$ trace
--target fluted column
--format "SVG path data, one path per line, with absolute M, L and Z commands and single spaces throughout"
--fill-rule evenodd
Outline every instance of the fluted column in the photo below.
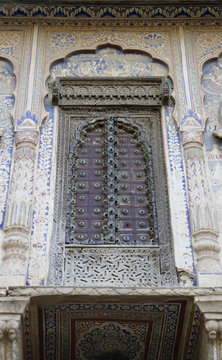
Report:
M 8 285 L 24 285 L 26 271 L 29 246 L 29 241 L 32 221 L 33 205 L 34 173 L 36 154 L 36 146 L 38 142 L 39 132 L 36 130 L 24 130 L 15 132 L 15 139 L 14 160 L 12 174 L 10 182 L 9 194 L 6 209 L 4 225 L 4 237 L 2 246 L 3 254 L 0 272 L 8 276 Z
M 193 239 L 193 246 L 197 269 L 198 285 L 203 286 L 212 286 L 221 285 L 222 277 L 222 268 L 219 257 L 220 251 L 220 246 L 218 240 L 218 234 L 217 225 L 215 221 L 215 211 L 211 193 L 207 176 L 206 168 L 203 145 L 203 131 L 182 131 L 181 135 L 185 158 L 186 173 L 189 203 L 189 209 Z

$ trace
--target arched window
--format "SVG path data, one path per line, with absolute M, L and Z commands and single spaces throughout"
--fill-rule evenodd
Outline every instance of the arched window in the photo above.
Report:
M 76 139 L 71 147 L 69 163 L 69 185 L 68 206 L 66 226 L 66 244 L 99 245 L 103 244 L 134 245 L 158 245 L 158 231 L 156 211 L 152 159 L 152 149 L 146 142 L 144 133 L 140 127 L 124 119 L 110 117 L 92 120 L 83 125 L 77 133 Z
M 52 246 L 50 284 L 57 285 L 84 286 L 123 286 L 127 287 L 166 286 L 174 285 L 177 281 L 173 256 L 171 232 L 164 159 L 160 107 L 167 102 L 168 88 L 163 78 L 137 79 L 133 78 L 117 79 L 88 79 L 60 78 L 52 86 L 52 104 L 59 106 L 59 127 L 53 239 Z

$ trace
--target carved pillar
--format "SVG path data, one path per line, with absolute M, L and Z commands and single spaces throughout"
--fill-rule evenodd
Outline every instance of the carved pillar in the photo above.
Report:
M 36 147 L 38 140 L 39 132 L 36 130 L 15 131 L 15 139 L 14 162 L 10 184 L 9 195 L 6 210 L 4 225 L 4 237 L 2 246 L 3 252 L 1 273 L 2 273 L 12 277 L 8 278 L 7 285 L 24 285 L 24 276 L 26 273 L 29 244 L 29 240 L 32 221 L 32 216 L 34 177 L 34 170 L 36 154 Z M 20 281 L 17 276 L 19 276 Z
M 201 359 L 206 360 L 222 360 L 222 295 L 212 295 L 210 296 L 204 296 L 196 297 L 195 301 L 198 306 L 204 317 L 204 324 L 203 333 L 201 337 L 202 341 L 202 355 Z
M 222 268 L 219 257 L 220 249 L 218 241 L 218 235 L 217 226 L 215 222 L 215 210 L 214 208 L 206 171 L 203 147 L 203 131 L 182 131 L 182 141 L 184 150 L 186 170 L 189 202 L 189 208 L 191 224 L 191 228 L 194 242 L 193 246 L 197 267 L 198 285 L 203 286 L 211 286 L 220 285 L 222 280 Z

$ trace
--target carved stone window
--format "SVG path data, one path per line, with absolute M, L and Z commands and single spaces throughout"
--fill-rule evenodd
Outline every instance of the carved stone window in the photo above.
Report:
M 138 79 L 128 79 L 58 79 L 52 89 L 52 103 L 59 106 L 59 126 L 55 204 L 55 222 L 52 249 L 50 283 L 57 285 L 88 286 L 150 286 L 173 285 L 177 282 L 172 251 L 170 221 L 164 161 L 160 115 L 160 106 L 167 101 L 168 90 L 162 78 Z

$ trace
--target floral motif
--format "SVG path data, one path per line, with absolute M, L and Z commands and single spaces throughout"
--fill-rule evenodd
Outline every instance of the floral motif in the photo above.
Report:
M 145 40 L 148 40 L 148 43 L 149 47 L 153 48 L 157 48 L 162 46 L 165 42 L 165 41 L 162 35 L 157 34 L 153 33 L 155 34 L 149 34 L 145 36 L 144 37 Z
M 138 337 L 134 335 L 130 332 L 128 327 L 124 327 L 114 323 L 107 323 L 94 328 L 91 332 L 85 333 L 83 337 L 79 343 L 79 346 L 83 354 L 85 359 L 96 359 L 100 356 L 113 353 L 124 356 L 133 360 L 139 358 L 138 354 L 143 352 L 143 344 L 139 341 Z
M 75 41 L 75 37 L 74 39 L 73 35 L 65 33 L 57 33 L 56 35 L 52 36 L 51 42 L 53 47 L 60 48 L 67 48 L 71 47 L 74 43 Z
M 221 38 L 216 34 L 213 35 L 212 33 L 203 33 L 198 36 L 197 41 L 200 46 L 203 47 L 209 48 L 216 47 L 221 43 Z
M 3 48 L 8 48 L 13 47 L 19 43 L 20 41 L 20 37 L 18 33 L 13 31 L 1 31 L 0 34 L 1 34 L 0 39 L 0 47 Z

